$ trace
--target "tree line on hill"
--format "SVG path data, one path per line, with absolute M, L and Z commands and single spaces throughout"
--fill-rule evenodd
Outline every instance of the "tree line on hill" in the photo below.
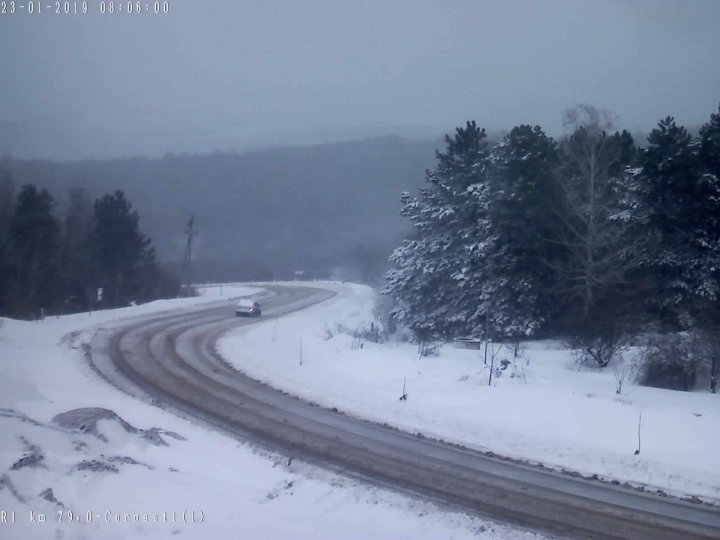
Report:
M 120 190 L 92 201 L 83 189 L 70 190 L 68 210 L 61 220 L 55 214 L 56 201 L 48 191 L 31 184 L 25 184 L 15 196 L 15 184 L 8 173 L 0 173 L 0 315 L 34 319 L 50 314 L 68 313 L 104 307 L 115 307 L 179 294 L 179 281 L 161 269 L 156 260 L 151 240 L 140 231 L 138 214 Z
M 393 319 L 411 329 L 419 342 L 463 336 L 512 341 L 535 336 L 563 337 L 584 361 L 603 368 L 632 337 L 652 329 L 659 334 L 682 331 L 702 335 L 702 344 L 720 342 L 720 113 L 712 115 L 695 138 L 670 117 L 662 119 L 640 147 L 627 131 L 614 131 L 610 114 L 588 106 L 579 106 L 565 113 L 568 134 L 556 142 L 538 126 L 517 125 L 497 145 L 489 145 L 485 131 L 471 121 L 445 138 L 446 150 L 437 152 L 437 167 L 426 172 L 426 183 L 417 194 L 402 193 L 403 215 L 412 223 L 412 233 L 393 253 L 384 293 L 394 298 Z M 707 355 L 713 391 L 718 377 L 720 347 L 714 346 Z

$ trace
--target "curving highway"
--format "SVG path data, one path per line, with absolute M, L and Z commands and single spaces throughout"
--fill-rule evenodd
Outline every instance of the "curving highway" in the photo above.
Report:
M 224 331 L 258 321 L 233 317 L 233 303 L 224 301 L 198 308 L 138 319 L 122 327 L 100 332 L 92 339 L 91 356 L 94 367 L 113 384 L 135 395 L 144 395 L 213 424 L 233 434 L 295 457 L 466 511 L 571 538 L 677 540 L 677 539 L 720 539 L 720 509 L 641 492 L 492 457 L 452 445 L 419 437 L 309 404 L 245 376 L 227 365 L 215 350 L 215 342 Z M 295 311 L 330 298 L 334 293 L 316 287 L 267 286 L 267 297 L 262 300 L 264 320 Z

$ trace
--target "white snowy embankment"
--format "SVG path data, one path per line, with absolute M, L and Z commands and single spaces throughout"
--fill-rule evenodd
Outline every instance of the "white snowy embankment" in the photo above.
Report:
M 124 394 L 100 379 L 83 358 L 82 348 L 97 327 L 117 324 L 124 318 L 191 306 L 204 301 L 248 295 L 258 292 L 256 288 L 228 285 L 204 288 L 202 298 L 155 302 L 141 306 L 27 322 L 0 319 L 0 537 L 4 539 L 119 539 L 133 537 L 157 538 L 352 539 L 379 538 L 481 538 L 532 539 L 535 535 L 455 513 L 446 513 L 432 506 L 295 462 L 290 467 L 284 458 L 260 452 L 228 436 L 183 419 Z M 84 406 L 112 410 L 119 418 L 103 411 L 95 432 L 88 420 L 78 422 L 85 430 L 69 429 L 52 422 L 56 415 Z
M 612 367 L 605 370 L 579 369 L 568 351 L 551 342 L 528 343 L 523 358 L 503 372 L 493 385 L 488 387 L 488 371 L 483 364 L 484 351 L 464 350 L 446 344 L 436 357 L 419 358 L 416 345 L 393 342 L 381 344 L 355 339 L 341 329 L 367 328 L 373 320 L 374 291 L 361 285 L 327 285 L 338 292 L 335 298 L 306 311 L 254 327 L 240 329 L 221 340 L 219 350 L 237 369 L 265 382 L 316 403 L 413 432 L 552 466 L 668 491 L 681 496 L 696 495 L 712 501 L 720 500 L 720 396 L 702 392 L 687 393 L 635 386 L 626 380 L 621 396 L 616 394 L 616 381 Z M 641 454 L 633 455 L 638 446 L 638 426 L 641 412 Z M 399 401 L 405 378 L 407 382 L 408 401 Z M 501 351 L 495 361 L 513 357 L 509 351 Z

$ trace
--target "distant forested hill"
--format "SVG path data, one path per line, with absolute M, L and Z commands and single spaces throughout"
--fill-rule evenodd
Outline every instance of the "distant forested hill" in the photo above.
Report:
M 301 147 L 280 147 L 243 154 L 171 155 L 156 159 L 136 158 L 74 162 L 3 160 L 0 167 L 9 171 L 17 188 L 28 182 L 45 187 L 60 201 L 60 216 L 70 188 L 83 187 L 93 198 L 120 188 L 140 214 L 142 230 L 152 237 L 161 260 L 178 266 L 182 258 L 185 239 L 183 231 L 190 216 L 194 215 L 199 234 L 194 251 L 195 279 L 263 279 L 291 277 L 296 270 L 303 270 L 307 277 L 328 277 L 334 269 L 345 268 L 345 276 L 368 280 L 377 279 L 384 271 L 387 257 L 406 232 L 407 223 L 399 215 L 401 190 L 415 191 L 424 181 L 425 169 L 434 167 L 435 150 L 443 145 L 441 141 L 407 141 L 394 136 L 353 142 Z

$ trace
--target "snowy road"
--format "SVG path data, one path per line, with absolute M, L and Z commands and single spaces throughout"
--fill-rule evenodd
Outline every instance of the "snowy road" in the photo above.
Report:
M 607 539 L 612 538 L 720 538 L 720 512 L 716 508 L 665 498 L 506 461 L 404 433 L 311 405 L 257 382 L 233 370 L 215 353 L 214 343 L 224 331 L 242 324 L 253 324 L 257 321 L 234 318 L 231 303 L 224 302 L 193 311 L 146 318 L 116 331 L 99 333 L 92 343 L 94 364 L 109 380 L 132 393 L 142 393 L 238 435 L 292 456 L 436 500 L 468 511 L 574 537 Z M 332 292 L 307 287 L 269 286 L 270 296 L 263 301 L 264 321 L 330 298 Z

